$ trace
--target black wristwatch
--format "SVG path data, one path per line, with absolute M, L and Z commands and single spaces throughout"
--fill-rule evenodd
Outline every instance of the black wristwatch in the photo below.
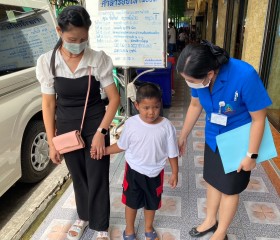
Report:
M 100 127 L 96 130 L 98 131 L 104 135 L 106 135 L 108 132 L 108 130 L 104 128 L 100 128 Z
M 247 152 L 247 154 L 246 155 L 252 159 L 257 159 L 258 158 L 258 154 L 257 153 L 253 153 Z

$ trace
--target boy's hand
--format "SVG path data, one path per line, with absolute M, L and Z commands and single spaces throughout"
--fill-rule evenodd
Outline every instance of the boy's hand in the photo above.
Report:
M 171 175 L 168 182 L 171 188 L 173 189 L 177 186 L 178 180 L 178 174 L 171 173 L 173 174 Z
M 96 159 L 97 155 L 96 157 L 96 153 L 97 151 L 91 148 L 90 150 L 90 154 L 92 159 Z

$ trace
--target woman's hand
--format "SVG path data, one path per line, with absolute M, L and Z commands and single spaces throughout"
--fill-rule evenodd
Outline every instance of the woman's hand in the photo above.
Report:
M 53 163 L 59 165 L 57 164 L 61 164 L 61 156 L 57 150 L 56 150 L 54 146 L 49 146 L 49 156 L 51 160 Z
M 249 158 L 251 157 L 246 156 L 241 162 L 237 170 L 237 172 L 240 172 L 241 170 L 246 171 L 252 171 L 256 166 L 256 160 Z
M 181 156 L 185 154 L 187 142 L 187 138 L 182 136 L 180 136 L 178 140 L 179 154 L 179 156 Z
M 98 131 L 97 131 L 94 136 L 92 141 L 90 153 L 91 154 L 91 158 L 99 160 L 105 155 L 105 135 L 104 135 Z
M 183 126 L 181 131 L 180 136 L 178 140 L 179 154 L 181 156 L 185 154 L 187 142 L 187 138 L 189 134 L 192 130 L 200 115 L 202 111 L 202 106 L 200 103 L 199 98 L 191 97 L 191 101 L 187 111 Z M 185 78 L 184 74 L 180 74 L 184 77 Z

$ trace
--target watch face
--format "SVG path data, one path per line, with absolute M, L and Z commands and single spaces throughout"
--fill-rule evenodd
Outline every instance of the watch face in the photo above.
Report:
M 106 135 L 108 132 L 108 130 L 103 128 L 98 128 L 97 131 L 98 131 L 104 135 Z
M 251 157 L 253 159 L 257 159 L 258 155 L 259 154 L 252 154 Z
M 107 130 L 103 128 L 102 127 L 101 133 L 105 135 L 107 134 Z

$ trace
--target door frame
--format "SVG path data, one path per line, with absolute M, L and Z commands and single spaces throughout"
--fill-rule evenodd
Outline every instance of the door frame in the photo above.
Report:
M 259 75 L 263 81 L 265 87 L 269 86 L 268 85 L 268 81 L 271 65 L 275 40 L 278 24 L 279 11 L 280 1 L 278 0 L 270 0 L 269 2 L 267 14 L 265 30 L 264 35 L 264 40 L 260 61 Z
M 273 55 L 276 34 L 278 34 L 278 19 L 280 16 L 279 14 L 280 2 L 279 0 L 269 0 L 267 15 L 264 35 L 265 37 L 264 38 L 260 62 L 259 74 L 262 80 L 265 87 L 266 89 L 268 86 L 269 76 L 270 74 Z M 268 112 L 267 116 L 269 120 L 274 126 L 279 132 L 280 130 L 280 124 L 271 117 Z

